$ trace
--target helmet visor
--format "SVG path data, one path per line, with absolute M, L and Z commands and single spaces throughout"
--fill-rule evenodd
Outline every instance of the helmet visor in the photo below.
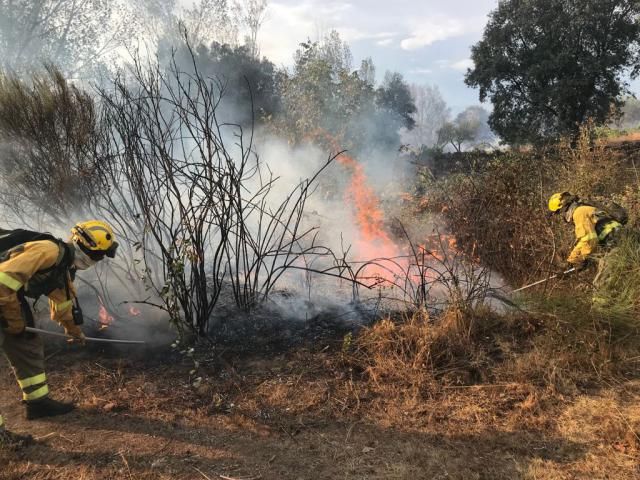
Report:
M 77 244 L 83 252 L 92 260 L 97 262 L 103 260 L 105 256 L 110 258 L 114 258 L 118 247 L 118 243 L 114 241 L 108 250 L 92 250 L 80 243 Z
M 110 258 L 114 258 L 116 254 L 117 249 L 119 245 L 118 242 L 115 241 L 114 240 L 108 250 L 104 252 L 106 256 Z

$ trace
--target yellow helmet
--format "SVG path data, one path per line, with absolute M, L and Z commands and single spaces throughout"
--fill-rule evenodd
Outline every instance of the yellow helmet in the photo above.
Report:
M 109 258 L 114 258 L 118 245 L 115 239 L 112 227 L 103 221 L 95 220 L 77 223 L 71 230 L 72 235 L 72 239 L 87 256 L 96 261 L 102 260 L 106 254 Z
M 551 212 L 557 212 L 565 206 L 567 200 L 573 196 L 568 192 L 563 192 L 561 193 L 554 193 L 549 199 L 548 203 L 548 207 Z

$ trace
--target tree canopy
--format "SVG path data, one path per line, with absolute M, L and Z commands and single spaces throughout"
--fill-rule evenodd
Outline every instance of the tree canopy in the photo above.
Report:
M 207 46 L 201 44 L 194 48 L 186 44 L 184 40 L 178 48 L 173 44 L 160 44 L 159 57 L 163 65 L 168 65 L 174 60 L 181 71 L 193 73 L 196 68 L 202 76 L 213 79 L 223 87 L 224 102 L 220 105 L 229 121 L 247 126 L 255 122 L 260 124 L 278 111 L 280 102 L 279 87 L 280 74 L 273 63 L 266 58 L 261 59 L 254 56 L 253 47 L 249 45 L 235 46 L 214 42 Z
M 465 82 L 470 86 L 478 88 L 481 102 L 490 99 L 494 107 L 489 122 L 493 130 L 509 143 L 524 143 L 556 138 L 562 135 L 573 135 L 588 118 L 602 124 L 619 113 L 623 95 L 628 90 L 623 77 L 628 73 L 632 79 L 639 74 L 638 55 L 640 44 L 640 25 L 637 20 L 640 9 L 640 2 L 630 0 L 504 0 L 491 14 L 482 39 L 472 47 L 472 56 L 475 66 L 467 72 Z
M 457 152 L 462 152 L 464 147 L 486 145 L 491 143 L 494 139 L 493 134 L 487 126 L 488 112 L 479 106 L 470 106 L 458 114 L 453 122 L 446 121 L 438 131 L 437 137 L 436 147 L 443 148 L 448 144 Z
M 434 147 L 438 142 L 438 132 L 449 119 L 451 113 L 437 85 L 422 85 L 412 84 L 410 89 L 416 109 L 413 115 L 415 125 L 412 130 L 403 129 L 402 134 L 402 142 L 416 147 Z
M 336 31 L 332 31 L 321 42 L 302 42 L 295 56 L 295 64 L 291 72 L 285 72 L 281 87 L 282 109 L 274 127 L 293 143 L 315 139 L 320 131 L 331 135 L 344 142 L 343 146 L 358 153 L 382 146 L 393 150 L 400 146 L 399 129 L 413 129 L 415 106 L 408 85 L 399 73 L 387 72 L 382 83 L 375 87 L 375 67 L 371 59 L 366 59 L 355 72 L 352 68 L 352 56 L 349 48 Z

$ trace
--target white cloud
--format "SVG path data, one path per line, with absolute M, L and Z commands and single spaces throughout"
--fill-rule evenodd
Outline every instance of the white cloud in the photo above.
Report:
M 290 64 L 294 53 L 299 43 L 305 40 L 313 34 L 314 22 L 308 15 L 308 7 L 303 4 L 295 6 L 289 6 L 276 3 L 271 3 L 268 8 L 268 17 L 261 29 L 258 40 L 261 48 L 261 53 L 277 64 Z
M 428 75 L 434 72 L 432 71 L 434 70 L 427 68 L 417 68 L 413 69 L 412 69 L 407 72 L 411 74 L 422 75 Z
M 382 39 L 387 38 L 394 37 L 398 35 L 398 33 L 394 32 L 382 32 L 374 34 L 373 34 L 371 38 L 380 38 Z
M 464 59 L 455 61 L 448 59 L 440 59 L 433 62 L 439 69 L 444 70 L 453 70 L 466 72 L 467 68 L 473 68 L 475 64 L 469 57 Z
M 344 27 L 342 28 L 338 27 L 334 27 L 339 33 L 342 40 L 349 43 L 355 41 L 371 38 L 372 36 L 365 31 L 350 27 Z
M 448 39 L 482 31 L 486 22 L 486 17 L 477 17 L 463 18 L 449 17 L 440 15 L 417 20 L 412 20 L 410 24 L 414 25 L 409 36 L 401 41 L 401 47 L 405 50 L 414 50 L 428 46 L 436 42 Z
M 401 47 L 405 50 L 413 50 L 424 47 L 445 39 L 461 35 L 465 33 L 462 23 L 455 19 L 443 19 L 439 21 L 429 20 L 422 23 L 420 28 L 412 32 L 410 37 L 401 41 Z
M 343 40 L 349 43 L 354 41 L 369 40 L 374 40 L 381 39 L 375 43 L 382 45 L 391 41 L 393 37 L 397 36 L 397 33 L 389 32 L 375 33 L 351 27 L 346 27 L 334 26 L 332 28 L 338 31 L 342 39 Z
M 259 34 L 261 53 L 277 64 L 291 65 L 293 61 L 293 56 L 300 43 L 308 39 L 317 40 L 333 29 L 337 30 L 343 40 L 349 43 L 356 41 L 371 40 L 380 46 L 388 46 L 393 42 L 393 38 L 399 36 L 398 32 L 388 31 L 375 31 L 370 27 L 366 28 L 360 27 L 353 22 L 354 14 L 357 10 L 351 2 L 337 1 L 320 3 L 316 0 L 305 0 L 294 4 L 287 4 L 282 1 L 269 3 L 267 19 L 263 25 Z
M 294 55 L 299 43 L 309 39 L 316 40 L 320 36 L 335 28 L 343 34 L 339 26 L 347 23 L 348 18 L 353 15 L 353 6 L 350 2 L 336 1 L 324 2 L 320 4 L 312 0 L 306 0 L 292 5 L 279 2 L 269 2 L 267 19 L 260 30 L 259 39 L 261 53 L 277 64 L 292 64 Z M 365 33 L 356 28 L 345 28 L 343 39 L 349 41 L 366 37 Z
M 468 68 L 473 68 L 475 64 L 474 65 L 474 61 L 469 58 L 461 60 L 451 63 L 450 68 L 451 68 L 455 70 L 466 72 Z
M 322 14 L 325 15 L 335 17 L 341 17 L 343 13 L 349 12 L 355 7 L 349 2 L 335 2 L 325 2 L 319 7 Z M 314 9 L 318 9 L 318 5 L 314 5 Z
M 388 5 L 377 1 L 351 0 L 274 0 L 269 4 L 267 19 L 263 25 L 259 34 L 261 53 L 278 65 L 292 65 L 294 52 L 299 48 L 299 43 L 308 39 L 317 40 L 335 29 L 340 33 L 341 38 L 353 46 L 355 42 L 369 44 L 370 48 L 389 48 L 398 44 L 406 53 L 429 46 L 434 43 L 481 32 L 486 22 L 486 15 L 481 15 L 470 7 L 469 12 L 450 9 L 446 12 L 440 9 L 439 13 L 427 13 L 430 9 L 422 8 L 415 10 L 389 9 Z M 469 60 L 448 59 L 439 64 L 434 62 L 430 65 L 434 70 L 439 68 L 463 71 L 470 66 Z M 481 0 L 486 2 L 494 0 Z
M 377 45 L 386 46 L 393 42 L 394 37 L 398 36 L 398 33 L 392 32 L 387 32 L 373 33 L 364 31 L 360 31 L 360 37 L 354 40 L 374 40 Z M 337 29 L 343 38 L 346 39 L 344 32 L 348 29 L 341 28 L 337 28 Z
M 375 43 L 379 46 L 388 46 L 393 43 L 393 38 L 388 38 L 386 39 L 380 40 Z

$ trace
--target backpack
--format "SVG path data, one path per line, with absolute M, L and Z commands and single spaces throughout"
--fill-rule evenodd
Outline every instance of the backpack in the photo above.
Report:
M 0 229 L 0 263 L 8 259 L 10 250 L 23 244 L 29 242 L 47 240 L 54 242 L 58 246 L 59 252 L 58 258 L 53 266 L 36 273 L 37 274 L 47 274 L 55 271 L 62 270 L 66 271 L 71 267 L 73 260 L 73 255 L 66 243 L 62 240 L 48 233 L 37 232 L 23 229 L 8 230 Z
M 51 240 L 60 246 L 61 240 L 48 233 L 44 233 L 20 229 L 10 230 L 0 229 L 0 254 L 3 254 L 12 248 L 27 242 L 42 240 Z
M 603 211 L 608 217 L 614 220 L 623 225 L 626 225 L 628 222 L 628 214 L 625 208 L 619 204 L 615 202 L 611 201 L 602 202 L 589 199 L 583 203 L 585 204 L 594 207 L 599 210 Z

